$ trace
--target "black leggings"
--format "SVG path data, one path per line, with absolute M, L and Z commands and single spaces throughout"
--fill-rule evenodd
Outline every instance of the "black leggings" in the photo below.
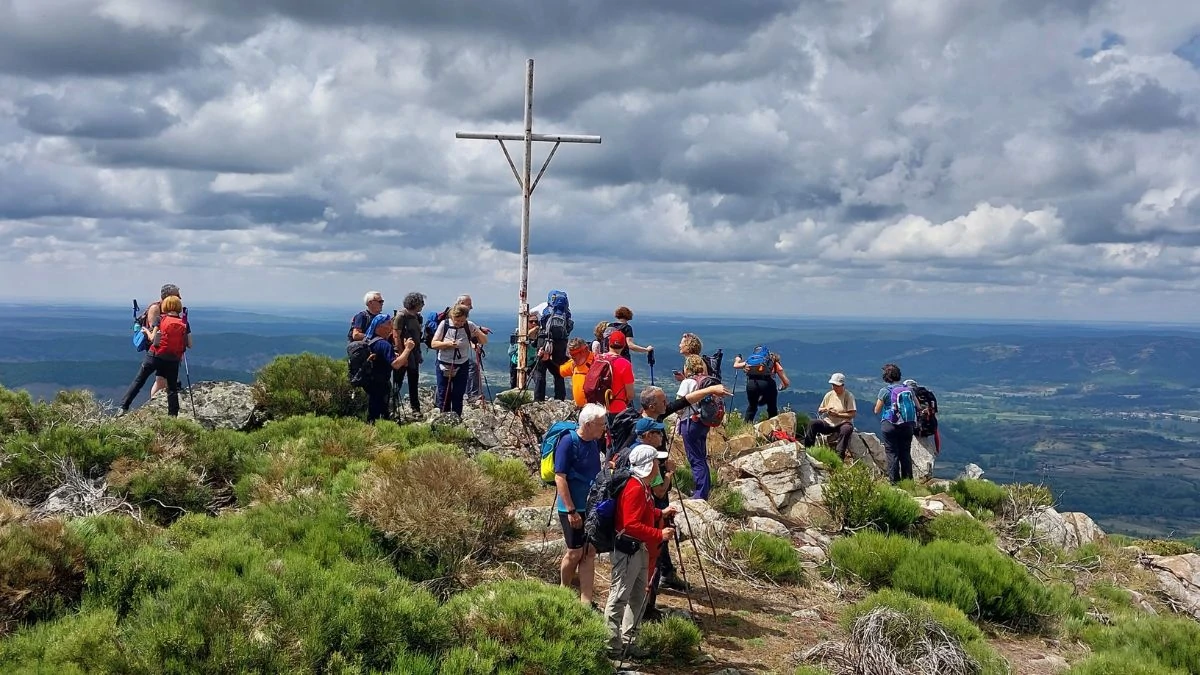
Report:
M 760 405 L 766 405 L 769 418 L 775 418 L 778 413 L 777 405 L 778 397 L 778 390 L 774 378 L 747 378 L 746 389 L 748 404 L 745 420 L 753 423 Z
M 180 361 L 161 358 L 147 353 L 134 380 L 128 389 L 121 404 L 122 410 L 128 410 L 144 385 L 151 375 L 157 375 L 165 378 L 167 382 L 168 400 L 168 416 L 178 416 L 179 408 L 179 373 Z
M 419 392 L 419 380 L 420 372 L 419 365 L 416 361 L 415 356 L 410 356 L 410 361 L 409 365 L 402 369 L 393 371 L 393 383 L 396 393 L 396 407 L 399 408 L 400 391 L 407 374 L 408 382 L 408 387 L 409 401 L 412 411 L 420 413 Z

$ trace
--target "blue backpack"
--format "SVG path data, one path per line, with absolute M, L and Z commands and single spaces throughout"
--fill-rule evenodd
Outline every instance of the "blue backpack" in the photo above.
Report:
M 884 411 L 883 419 L 894 424 L 916 424 L 918 415 L 918 408 L 914 392 L 910 387 L 902 385 L 889 387 L 890 407 Z
M 746 372 L 748 376 L 753 376 L 761 378 L 768 378 L 773 377 L 775 368 L 775 360 L 767 347 L 763 345 L 758 345 L 746 361 Z
M 431 348 L 431 342 L 441 322 L 447 318 L 450 307 L 440 312 L 434 311 L 427 312 L 423 328 L 423 336 L 422 341 L 427 348 Z
M 574 326 L 566 292 L 561 290 L 551 290 L 547 297 L 547 305 L 540 318 L 540 323 L 542 334 L 551 340 L 562 341 L 568 340 Z
M 133 299 L 133 305 L 134 323 L 132 329 L 132 344 L 136 351 L 140 352 L 148 350 L 150 346 L 150 341 L 146 336 L 142 329 L 146 326 L 148 307 L 146 311 L 140 311 L 137 299 Z
M 541 445 L 541 453 L 540 474 L 543 482 L 549 485 L 555 482 L 554 460 L 556 447 L 563 434 L 576 432 L 578 428 L 577 423 L 570 421 L 558 421 L 551 425 L 543 437 Z M 572 435 L 573 440 L 578 441 L 578 435 Z

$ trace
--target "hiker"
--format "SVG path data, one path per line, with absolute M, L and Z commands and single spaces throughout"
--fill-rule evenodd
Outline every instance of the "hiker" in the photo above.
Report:
M 372 319 L 365 333 L 372 338 L 368 341 L 369 357 L 374 363 L 369 379 L 364 386 L 368 399 L 367 423 L 372 424 L 379 418 L 387 419 L 393 376 L 397 373 L 405 372 L 417 344 L 413 338 L 406 338 L 402 344 L 402 351 L 398 353 L 395 349 L 393 341 L 394 326 L 392 320 L 385 314 L 381 313 Z
M 651 345 L 643 346 L 637 345 L 633 340 L 634 333 L 632 327 L 629 323 L 633 317 L 632 310 L 624 306 L 619 306 L 614 312 L 614 321 L 608 323 L 600 338 L 602 349 L 606 347 L 606 343 L 611 340 L 612 334 L 621 333 L 624 337 L 624 345 L 619 353 L 632 363 L 631 352 L 648 353 L 654 350 Z
M 554 400 L 566 400 L 565 380 L 560 371 L 561 367 L 569 361 L 568 344 L 574 325 L 566 292 L 559 290 L 553 290 L 548 293 L 546 305 L 539 315 L 538 376 L 535 383 L 534 401 L 545 401 L 547 378 L 554 378 Z
M 853 394 L 845 389 L 845 376 L 841 373 L 833 373 L 829 380 L 831 390 L 826 393 L 818 409 L 818 413 L 821 417 L 810 422 L 804 436 L 803 443 L 805 448 L 813 447 L 817 434 L 837 434 L 836 450 L 840 458 L 845 462 L 854 429 L 853 420 L 856 415 L 856 403 Z
M 584 385 L 588 371 L 597 357 L 589 348 L 582 338 L 572 338 L 567 345 L 569 360 L 560 367 L 560 375 L 564 378 L 570 378 L 573 398 L 576 407 L 582 409 L 587 403 L 587 398 L 584 389 Z
M 347 335 L 348 342 L 363 340 L 368 334 L 369 325 L 374 318 L 382 313 L 384 305 L 384 299 L 380 291 L 368 291 L 364 296 L 363 302 L 367 309 L 358 312 L 351 318 L 351 325 Z
M 421 313 L 425 305 L 425 296 L 418 292 L 409 292 L 402 301 L 403 310 L 396 314 L 393 320 L 392 343 L 394 348 L 398 353 L 404 351 L 407 340 L 412 340 L 415 346 L 421 342 L 423 335 L 423 321 Z M 423 362 L 423 356 L 420 349 L 415 349 L 410 352 L 404 368 L 393 370 L 393 385 L 396 394 L 397 408 L 403 384 L 407 377 L 408 383 L 408 392 L 411 411 L 415 414 L 420 414 L 419 390 L 420 366 Z
M 483 399 L 483 384 L 481 370 L 481 362 L 485 355 L 483 348 L 487 341 L 479 342 L 472 332 L 471 343 L 471 351 L 468 355 L 467 368 L 468 373 L 467 378 L 466 398 L 474 401 Z M 464 307 L 469 311 L 473 309 L 473 302 L 471 296 L 467 294 L 461 294 L 454 303 Z M 481 326 L 477 329 L 485 336 L 491 333 L 491 329 Z
M 609 322 L 606 320 L 602 320 L 594 327 L 594 339 L 591 344 L 591 350 L 594 355 L 598 356 L 608 351 L 603 348 L 603 339 L 605 330 L 608 328 Z
M 659 523 L 672 518 L 677 510 L 673 507 L 661 510 L 654 506 L 649 486 L 659 475 L 658 450 L 648 445 L 635 445 L 629 455 L 631 476 L 624 486 L 617 500 L 615 512 L 615 547 L 611 555 L 611 582 L 605 613 L 610 632 L 609 655 L 612 659 L 624 657 L 622 645 L 633 641 L 633 632 L 647 601 L 647 584 L 649 564 L 649 549 L 674 538 L 674 527 L 660 527 Z
M 730 389 L 719 384 L 689 392 L 684 398 L 677 398 L 668 404 L 666 392 L 658 386 L 647 386 L 642 389 L 639 398 L 641 406 L 641 412 L 631 408 L 616 416 L 609 424 L 613 442 L 613 455 L 633 445 L 636 439 L 636 424 L 643 417 L 662 422 L 670 415 L 681 411 L 709 396 L 725 397 L 731 395 Z M 667 449 L 664 443 L 661 449 Z
M 766 405 L 768 419 L 776 417 L 778 413 L 778 392 L 791 386 L 790 381 L 781 363 L 779 356 L 762 345 L 758 345 L 747 360 L 743 360 L 740 354 L 736 355 L 733 367 L 746 371 L 746 393 L 748 405 L 744 419 L 753 424 L 760 405 Z M 783 387 L 777 388 L 775 380 L 777 375 Z
M 178 285 L 167 283 L 160 288 L 160 300 L 148 306 L 139 319 L 143 329 L 154 329 L 158 324 L 162 314 L 161 307 L 161 301 L 172 296 L 182 297 Z M 156 376 L 150 394 L 151 399 L 160 391 L 167 388 L 167 382 L 164 377 Z M 189 334 L 191 329 L 187 317 L 185 308 L 180 316 L 188 327 Z M 150 335 L 144 330 L 145 335 Z
M 183 309 L 182 300 L 175 294 L 160 300 L 152 328 L 143 327 L 142 329 L 151 345 L 141 365 L 138 373 L 123 398 L 118 416 L 128 413 L 130 406 L 151 374 L 164 379 L 168 395 L 168 416 L 177 417 L 179 412 L 179 366 L 187 349 L 192 347 L 192 338 L 190 328 L 180 316 Z
M 662 510 L 669 506 L 675 468 L 675 462 L 670 459 L 665 440 L 665 429 L 663 423 L 650 417 L 642 416 L 635 425 L 635 437 L 637 443 L 651 446 L 657 450 L 656 459 L 659 465 L 659 476 L 650 485 L 654 506 Z M 670 555 L 669 540 L 664 540 L 657 550 L 651 549 L 651 558 L 648 569 L 651 578 L 649 596 L 643 616 L 643 620 L 657 620 L 661 618 L 661 611 L 657 608 L 656 601 L 660 585 L 679 591 L 689 590 L 688 584 L 679 577 Z
M 681 338 L 679 345 L 679 353 L 684 357 L 685 361 L 687 357 L 692 355 L 701 356 L 703 347 L 702 342 L 696 334 L 692 333 L 684 333 Z M 673 371 L 675 381 L 680 382 L 684 379 L 683 371 Z
M 879 390 L 874 410 L 875 414 L 880 416 L 881 432 L 887 460 L 887 471 L 890 482 L 895 483 L 901 480 L 913 478 L 911 447 L 914 431 L 915 411 L 915 400 L 911 388 L 900 383 L 902 377 L 900 369 L 896 364 L 888 363 L 882 367 L 882 376 L 885 386 Z M 912 405 L 912 412 L 906 409 Z
M 700 412 L 694 404 L 685 411 L 681 411 L 677 425 L 677 431 L 683 440 L 684 450 L 691 468 L 695 484 L 695 489 L 692 499 L 707 499 L 711 489 L 710 472 L 707 459 L 707 439 L 710 428 L 700 421 Z M 677 392 L 677 398 L 685 398 L 699 387 L 697 378 L 707 374 L 707 368 L 702 358 L 697 355 L 691 355 L 686 358 L 683 373 L 684 377 Z
M 578 577 L 581 603 L 592 607 L 596 550 L 588 545 L 584 530 L 588 494 L 595 478 L 601 472 L 600 447 L 597 441 L 606 433 L 606 412 L 599 404 L 588 404 L 579 412 L 578 429 L 563 434 L 555 447 L 554 467 L 557 496 L 556 505 L 566 547 L 560 563 L 560 584 L 565 587 L 570 587 L 573 579 Z
M 468 366 L 474 355 L 474 342 L 485 346 L 489 338 L 481 328 L 468 320 L 470 310 L 462 305 L 455 305 L 449 311 L 446 319 L 440 323 L 430 343 L 432 349 L 437 350 L 438 354 L 436 361 L 437 403 L 442 412 L 453 412 L 461 417 L 464 397 L 466 393 L 469 373 Z
M 509 361 L 510 389 L 517 389 L 518 371 L 523 366 L 528 377 L 535 377 L 538 360 L 538 348 L 536 342 L 538 335 L 538 316 L 531 310 L 527 317 L 527 339 L 525 364 L 521 365 L 518 355 L 520 348 L 519 341 L 520 337 L 518 332 L 514 331 L 510 338 L 510 345 L 508 351 Z
M 632 403 L 634 394 L 634 377 L 631 362 L 621 355 L 623 351 L 627 351 L 627 341 L 625 335 L 620 332 L 613 332 L 608 339 L 608 352 L 597 357 L 597 361 L 603 360 L 610 363 L 612 371 L 611 397 L 606 402 L 607 409 L 610 414 L 615 415 L 623 411 Z

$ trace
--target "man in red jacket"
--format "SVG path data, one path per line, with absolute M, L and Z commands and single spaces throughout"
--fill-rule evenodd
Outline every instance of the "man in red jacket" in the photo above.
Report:
M 657 527 L 665 519 L 669 519 L 677 512 L 673 506 L 659 511 L 654 505 L 650 486 L 658 474 L 657 449 L 642 443 L 631 450 L 629 458 L 632 476 L 625 485 L 618 499 L 615 514 L 616 543 L 611 556 L 612 565 L 611 582 L 605 613 L 610 631 L 609 655 L 614 658 L 622 658 L 622 645 L 632 641 L 637 620 L 646 603 L 649 560 L 648 547 L 655 548 L 674 537 L 674 527 Z

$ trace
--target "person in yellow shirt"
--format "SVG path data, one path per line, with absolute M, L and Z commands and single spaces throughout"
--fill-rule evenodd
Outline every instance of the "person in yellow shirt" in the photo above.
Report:
M 824 397 L 818 410 L 820 418 L 812 421 L 805 433 L 803 443 L 806 448 L 813 445 L 818 434 L 837 433 L 836 449 L 842 460 L 846 460 L 849 444 L 854 430 L 853 421 L 856 415 L 856 404 L 854 396 L 845 387 L 845 376 L 841 373 L 834 373 L 828 381 L 832 388 Z
M 584 340 L 577 338 L 572 338 L 568 344 L 568 352 L 570 359 L 560 367 L 560 375 L 565 379 L 570 379 L 572 388 L 573 399 L 577 407 L 581 409 L 588 403 L 583 390 L 586 377 L 589 370 L 595 359 L 595 355 Z

